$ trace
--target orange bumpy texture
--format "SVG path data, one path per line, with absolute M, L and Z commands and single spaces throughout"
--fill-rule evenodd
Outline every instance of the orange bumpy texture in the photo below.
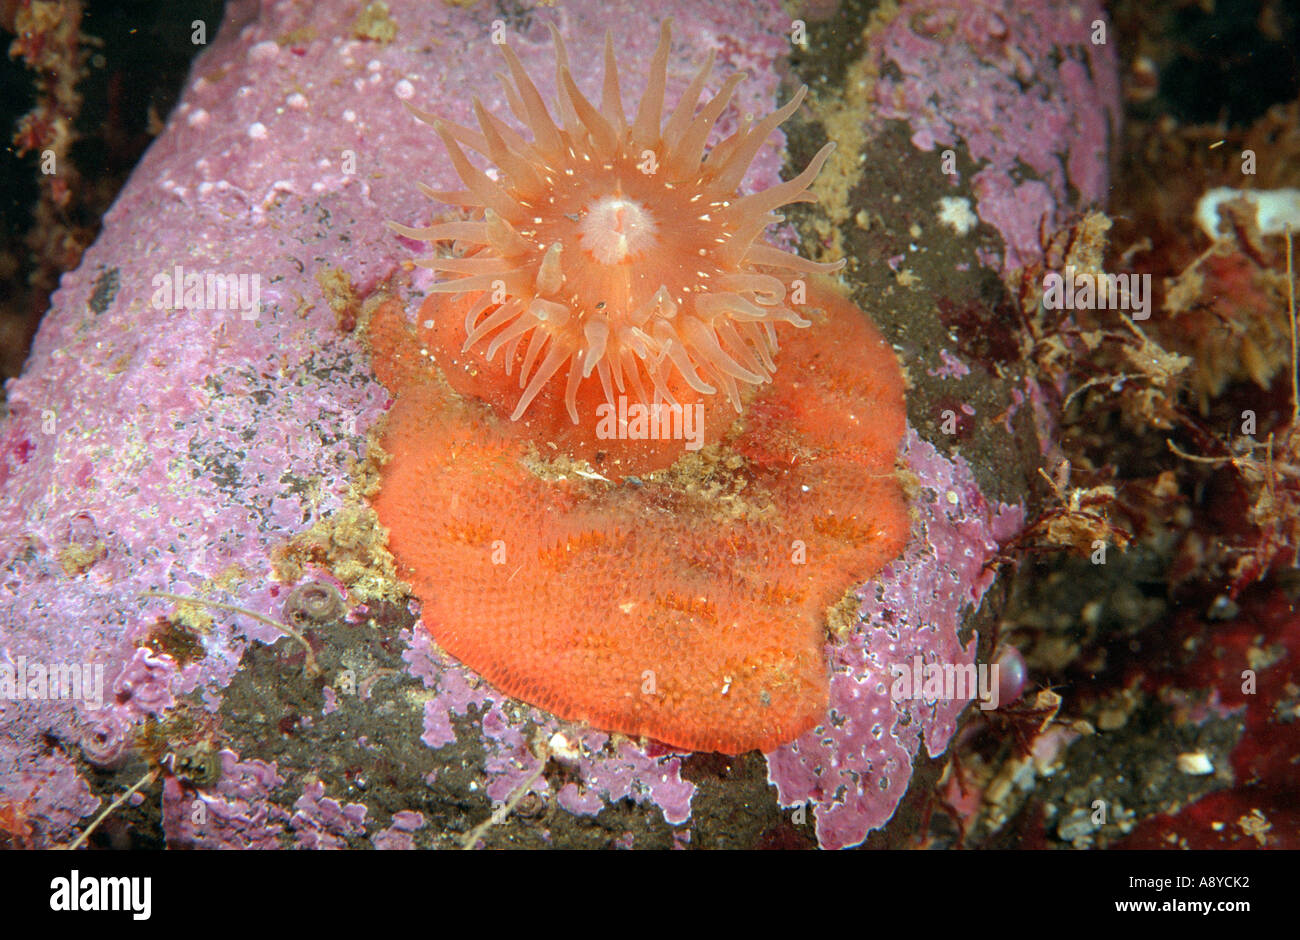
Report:
M 578 472 L 522 422 L 511 422 L 485 402 L 460 395 L 421 351 L 434 345 L 428 331 L 412 330 L 395 302 L 379 308 L 369 328 L 377 373 L 396 398 L 380 443 L 389 455 L 373 505 L 390 534 L 390 546 L 421 604 L 423 621 L 443 648 L 507 693 L 568 719 L 693 750 L 735 753 L 784 745 L 825 717 L 829 680 L 824 655 L 827 610 L 901 552 L 910 522 L 894 466 L 905 425 L 902 379 L 896 358 L 861 310 L 821 287 L 810 292 L 807 308 L 813 327 L 784 333 L 780 358 L 787 363 L 757 393 L 722 442 L 641 479 L 601 480 Z

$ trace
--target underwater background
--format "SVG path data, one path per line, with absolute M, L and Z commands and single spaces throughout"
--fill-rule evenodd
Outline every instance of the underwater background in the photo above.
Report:
M 1292 781 L 1300 753 L 1299 580 L 1300 450 L 1294 245 L 1300 222 L 1300 2 L 789 2 L 626 4 L 590 0 L 156 4 L 2 0 L 4 161 L 0 251 L 0 845 L 108 848 L 1297 848 L 1300 818 Z M 746 398 L 740 424 L 668 467 L 614 473 L 613 450 L 566 454 L 560 434 L 492 412 L 489 393 L 442 386 L 459 341 L 419 332 L 436 277 L 419 265 L 430 246 L 385 226 L 475 222 L 478 192 L 413 107 L 480 134 L 474 101 L 518 130 L 529 85 L 496 82 L 506 41 L 548 106 L 558 98 L 554 25 L 575 87 L 601 100 L 609 30 L 628 116 L 648 89 L 665 17 L 672 16 L 664 101 L 669 113 L 709 55 L 705 101 L 732 75 L 746 77 L 702 133 L 720 153 L 807 85 L 800 107 L 755 145 L 736 196 L 751 197 L 799 175 L 830 142 L 835 150 L 765 237 L 772 246 L 839 269 L 836 291 L 877 328 L 902 377 L 898 402 L 861 332 L 782 334 L 773 398 Z M 657 645 L 688 668 L 653 708 L 681 712 L 716 751 L 667 740 L 680 725 L 608 703 L 661 692 L 614 688 L 612 662 L 636 677 Z M 789 720 L 767 716 L 775 685 L 729 711 L 748 675 L 787 661 L 785 632 L 812 676 Z M 189 301 L 187 277 L 217 273 L 243 302 Z M 463 613 L 483 652 L 453 657 L 449 622 Z M 583 644 L 611 652 L 592 673 L 571 666 Z M 499 442 L 530 426 L 526 459 Z M 907 501 L 895 533 L 887 499 L 895 487 Z M 602 600 L 624 605 L 628 624 L 600 612 Z

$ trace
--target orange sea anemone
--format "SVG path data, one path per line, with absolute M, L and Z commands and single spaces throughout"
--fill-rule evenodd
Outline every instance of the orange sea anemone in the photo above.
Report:
M 474 101 L 479 130 L 452 125 L 418 111 L 438 132 L 466 189 L 426 194 L 480 215 L 477 220 L 447 222 L 420 229 L 393 224 L 395 231 L 418 240 L 456 242 L 454 255 L 418 262 L 454 279 L 435 285 L 434 293 L 456 295 L 463 303 L 435 305 L 426 313 L 452 321 L 441 346 L 456 361 L 447 372 L 455 385 L 458 372 L 476 373 L 502 349 L 506 376 L 518 371 L 519 390 L 509 417 L 519 420 L 554 376 L 562 376 L 564 409 L 573 425 L 579 422 L 579 401 L 586 398 L 614 405 L 616 393 L 643 403 L 677 404 L 722 390 L 736 411 L 741 411 L 741 388 L 769 382 L 775 370 L 776 322 L 805 328 L 809 323 L 786 303 L 784 276 L 833 271 L 840 265 L 818 264 L 759 241 L 779 206 L 809 199 L 807 188 L 834 147 L 828 143 L 796 178 L 750 196 L 737 196 L 737 187 L 765 139 L 801 104 L 803 87 L 785 106 L 706 151 L 706 141 L 745 75 L 735 74 L 702 106 L 697 105 L 714 63 L 710 54 L 665 122 L 663 114 L 671 29 L 666 21 L 651 63 L 649 84 L 630 124 L 624 114 L 611 40 L 606 36 L 604 86 L 597 107 L 574 84 L 564 44 L 555 30 L 558 96 L 555 121 L 510 46 L 500 46 L 510 73 L 502 78 L 509 107 L 532 134 L 528 140 Z M 500 173 L 496 180 L 470 162 L 462 145 L 492 159 Z M 599 394 L 580 394 L 599 380 Z M 463 356 L 481 348 L 483 360 Z
M 475 105 L 480 132 L 434 122 L 467 189 L 431 196 L 483 212 L 481 218 L 397 231 L 416 238 L 459 242 L 455 257 L 429 259 L 427 266 L 459 278 L 437 285 L 411 326 L 394 300 L 375 310 L 368 330 L 377 374 L 394 396 L 380 444 L 387 456 L 374 505 L 404 579 L 421 602 L 421 618 L 443 648 L 508 694 L 569 719 L 694 750 L 770 749 L 792 740 L 827 715 L 828 673 L 823 652 L 828 621 L 854 609 L 850 592 L 900 552 L 910 527 L 894 465 L 905 426 L 902 375 L 892 350 L 860 310 L 814 274 L 830 269 L 756 241 L 777 206 L 802 199 L 828 148 L 798 177 L 753 196 L 734 192 L 761 144 L 803 96 L 705 152 L 707 139 L 740 78 L 697 107 L 712 61 L 694 77 L 680 103 L 662 120 L 670 31 L 664 26 L 647 90 L 630 125 L 623 115 L 610 41 L 599 109 L 576 90 L 557 34 L 559 122 L 553 121 L 509 46 L 507 96 L 531 141 Z M 682 440 L 636 440 L 639 418 L 619 412 L 616 439 L 580 417 L 613 406 L 616 394 L 641 405 L 706 411 L 707 446 L 684 447 Z M 473 167 L 462 144 L 497 161 L 500 182 Z M 786 329 L 777 370 L 776 323 Z

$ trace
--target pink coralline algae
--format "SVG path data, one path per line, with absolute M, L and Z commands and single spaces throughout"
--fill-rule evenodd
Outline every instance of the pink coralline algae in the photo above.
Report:
M 1106 196 L 1108 147 L 1119 125 L 1117 51 L 1098 3 L 1012 2 L 956 4 L 942 0 L 908 3 L 874 40 L 875 53 L 902 75 L 882 78 L 876 86 L 877 117 L 905 120 L 913 130 L 912 143 L 924 152 L 961 146 L 978 168 L 972 180 L 979 217 L 997 229 L 1007 244 L 1003 264 L 1008 272 L 1038 258 L 1042 233 L 1056 230 L 1072 205 L 1071 186 L 1085 204 L 1101 204 Z M 1017 164 L 1029 168 L 1037 178 L 1018 182 Z
M 175 704 L 175 699 L 172 693 L 172 679 L 177 670 L 174 661 L 168 656 L 153 656 L 147 649 L 137 648 L 132 658 L 125 666 L 113 684 L 114 698 L 133 718 L 160 714 Z
M 342 804 L 331 798 L 324 797 L 324 785 L 318 781 L 308 785 L 304 793 L 294 805 L 295 811 L 290 820 L 290 826 L 296 831 L 295 844 L 297 848 L 338 848 L 344 846 L 344 837 L 361 835 L 365 832 L 366 806 L 356 803 Z
M 411 220 L 411 180 L 456 190 L 456 175 L 404 101 L 470 125 L 472 94 L 498 115 L 508 104 L 482 67 L 496 8 L 390 0 L 396 39 L 380 41 L 357 29 L 357 3 L 327 0 L 309 5 L 233 0 L 161 135 L 145 155 L 77 270 L 64 274 L 21 377 L 8 383 L 0 436 L 0 660 L 103 665 L 104 709 L 80 701 L 0 701 L 0 799 L 29 818 L 33 844 L 67 844 L 121 781 L 103 776 L 129 758 L 144 725 L 192 708 L 219 726 L 230 719 L 230 687 L 258 646 L 285 640 L 276 627 L 236 611 L 208 608 L 198 656 L 187 660 L 148 646 L 151 626 L 177 614 L 177 603 L 147 592 L 200 596 L 277 620 L 291 585 L 277 581 L 274 559 L 288 541 L 356 506 L 353 475 L 390 400 L 322 282 L 337 275 L 360 300 L 383 288 L 414 304 L 430 282 L 402 265 L 417 255 L 384 227 L 385 219 Z M 918 149 L 964 147 L 979 168 L 970 182 L 979 213 L 1006 241 L 998 266 L 1012 267 L 1035 255 L 1039 228 L 1105 191 L 1105 149 L 1115 102 L 1113 52 L 1090 42 L 1094 6 L 907 3 L 866 37 L 867 53 L 885 64 L 868 130 L 887 117 L 910 123 Z M 903 558 L 861 592 L 863 609 L 846 637 L 827 646 L 834 677 L 827 723 L 767 757 L 781 805 L 811 806 L 822 846 L 855 845 L 894 814 L 923 741 L 929 755 L 942 753 L 967 702 L 891 701 L 882 680 L 893 661 L 972 662 L 977 638 L 957 634 L 992 579 L 984 564 L 1021 518 L 1019 507 L 987 504 L 964 461 L 941 454 L 911 430 L 905 458 L 922 485 L 914 537 Z M 415 702 L 427 755 L 471 753 L 482 775 L 470 789 L 499 804 L 527 790 L 578 820 L 629 804 L 672 828 L 672 843 L 687 845 L 696 785 L 683 776 L 685 756 L 563 722 L 506 698 L 437 650 L 421 626 L 391 639 L 424 689 Z M 322 775 L 258 757 L 256 737 L 220 752 L 220 779 L 200 786 L 170 774 L 143 795 L 161 802 L 166 844 L 193 847 L 405 846 L 447 839 L 422 817 L 381 814 Z M 750 73 L 717 133 L 774 108 L 789 46 L 790 15 L 774 0 L 718 4 L 678 0 L 667 97 L 674 102 L 709 49 L 717 53 L 714 82 L 744 68 Z M 512 44 L 546 100 L 555 92 L 549 21 L 576 47 L 610 29 L 617 40 L 626 101 L 640 97 L 659 26 L 656 9 L 573 0 L 508 18 Z M 250 292 L 224 306 L 166 288 L 178 270 L 242 281 Z M 786 138 L 778 131 L 754 162 L 743 188 L 750 192 L 779 182 Z M 350 705 L 335 686 L 311 707 L 315 721 L 333 720 Z M 580 87 L 600 89 L 599 56 L 570 61 Z M 537 772 L 557 761 L 567 769 L 562 783 Z M 421 778 L 438 787 L 455 775 L 434 770 Z M 637 833 L 618 832 L 610 844 L 638 845 Z M 1017 161 L 1039 178 L 1012 182 Z
M 417 812 L 404 810 L 394 814 L 390 826 L 376 834 L 370 839 L 377 850 L 413 850 L 415 846 L 413 833 L 425 827 L 426 823 L 423 815 Z
M 695 785 L 681 779 L 681 756 L 660 748 L 643 748 L 625 740 L 615 747 L 606 733 L 589 730 L 574 731 L 567 724 L 539 710 L 517 705 L 439 651 L 424 630 L 407 637 L 411 645 L 404 655 L 412 671 L 439 694 L 424 704 L 424 742 L 437 750 L 458 740 L 453 722 L 474 708 L 481 712 L 480 726 L 487 755 L 485 767 L 488 773 L 486 793 L 494 802 L 504 802 L 532 779 L 541 759 L 532 742 L 539 739 L 550 744 L 556 735 L 574 734 L 574 740 L 564 741 L 575 753 L 556 755 L 580 775 L 582 784 L 566 783 L 557 796 L 561 806 L 576 815 L 595 815 L 611 800 L 629 799 L 659 807 L 669 825 L 678 825 L 688 821 Z M 545 796 L 550 788 L 544 777 L 536 777 L 530 791 Z M 525 722 L 507 715 L 506 708 L 526 713 Z M 524 727 L 532 728 L 532 739 L 525 737 Z
M 36 847 L 30 840 L 32 835 L 39 837 L 46 832 L 67 833 L 80 819 L 100 809 L 101 802 L 92 792 L 86 781 L 76 774 L 74 764 L 61 754 L 45 754 L 23 762 L 8 757 L 0 765 L 0 793 L 5 809 L 13 813 L 21 830 L 7 833 L 16 841 L 18 847 Z
M 812 805 L 819 842 L 825 848 L 854 846 L 891 817 L 908 786 L 913 760 L 923 740 L 930 757 L 944 752 L 967 700 L 913 698 L 895 702 L 891 695 L 895 667 L 908 667 L 919 654 L 923 663 L 975 664 L 975 637 L 963 644 L 958 634 L 967 612 L 976 608 L 995 576 L 985 565 L 997 552 L 999 541 L 1011 537 L 1024 523 L 1020 507 L 988 506 L 963 459 L 947 460 L 912 431 L 905 442 L 904 458 L 919 480 L 918 517 L 907 553 L 863 589 L 858 621 L 845 640 L 828 648 L 833 673 L 828 722 L 768 756 L 769 780 L 777 786 L 782 806 Z
M 225 750 L 218 755 L 221 762 L 221 776 L 214 787 L 201 791 L 182 785 L 175 776 L 167 778 L 163 790 L 163 815 L 170 846 L 195 848 L 282 848 L 281 837 L 290 822 L 290 813 L 269 800 L 272 790 L 286 782 L 274 762 L 268 763 L 258 760 L 241 761 L 235 753 Z

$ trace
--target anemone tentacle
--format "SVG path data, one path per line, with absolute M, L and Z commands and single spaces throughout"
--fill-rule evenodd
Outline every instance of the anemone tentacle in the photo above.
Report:
M 760 242 L 763 229 L 779 219 L 773 209 L 810 199 L 808 188 L 834 147 L 829 143 L 792 179 L 748 196 L 735 191 L 768 136 L 798 108 L 807 91 L 803 87 L 784 105 L 756 122 L 745 123 L 710 150 L 706 143 L 746 75 L 733 73 L 708 100 L 700 102 L 716 61 L 711 52 L 665 118 L 671 25 L 665 21 L 651 63 L 648 85 L 630 121 L 624 111 L 611 38 L 605 36 L 605 75 L 598 104 L 586 97 L 573 80 L 564 43 L 554 27 L 556 94 L 554 117 L 513 49 L 501 46 L 507 70 L 499 74 L 509 109 L 531 137 L 518 132 L 473 101 L 478 130 L 454 125 L 412 107 L 411 112 L 436 130 L 465 189 L 446 193 L 420 187 L 432 197 L 478 217 L 416 228 L 390 223 L 394 231 L 412 239 L 453 244 L 453 256 L 426 258 L 419 263 L 446 277 L 432 289 L 448 294 L 479 294 L 465 319 L 465 351 L 484 344 L 488 361 L 503 350 L 509 374 L 521 349 L 519 397 L 511 420 L 520 418 L 551 379 L 564 381 L 564 401 L 572 422 L 578 423 L 577 393 L 582 381 L 598 381 L 608 401 L 627 392 L 673 404 L 672 376 L 703 396 L 722 392 L 738 412 L 742 407 L 742 387 L 770 383 L 775 372 L 776 325 L 809 326 L 788 301 L 787 282 L 802 275 L 836 271 L 842 264 L 817 263 Z M 466 148 L 492 161 L 499 172 L 488 175 L 469 159 Z

